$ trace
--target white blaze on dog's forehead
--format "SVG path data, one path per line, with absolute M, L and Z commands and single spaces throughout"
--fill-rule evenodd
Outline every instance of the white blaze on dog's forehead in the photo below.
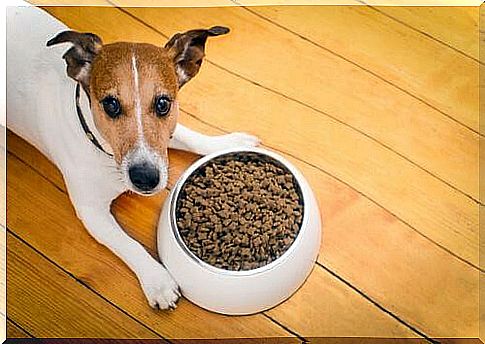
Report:
M 135 114 L 137 122 L 139 140 L 143 142 L 143 133 L 142 114 L 140 94 L 138 68 L 135 53 L 133 50 L 132 59 L 132 70 L 134 82 L 135 109 Z

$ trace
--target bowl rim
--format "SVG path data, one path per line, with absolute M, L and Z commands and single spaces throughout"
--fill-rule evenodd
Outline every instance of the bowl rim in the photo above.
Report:
M 169 224 L 170 230 L 176 239 L 175 241 L 186 255 L 203 268 L 211 272 L 219 275 L 234 276 L 250 276 L 264 273 L 277 267 L 284 263 L 294 252 L 301 241 L 304 233 L 308 231 L 309 211 L 306 205 L 311 204 L 305 194 L 303 185 L 307 183 L 302 174 L 288 161 L 277 153 L 258 147 L 238 147 L 218 151 L 203 157 L 194 162 L 178 179 L 170 198 L 169 216 L 170 218 Z M 303 199 L 303 217 L 298 234 L 291 245 L 280 257 L 268 264 L 251 270 L 228 270 L 216 267 L 206 262 L 201 259 L 187 247 L 180 234 L 176 222 L 176 205 L 178 197 L 182 187 L 186 181 L 196 170 L 207 162 L 218 157 L 234 153 L 246 153 L 244 152 L 266 155 L 282 164 L 295 178 L 300 188 Z

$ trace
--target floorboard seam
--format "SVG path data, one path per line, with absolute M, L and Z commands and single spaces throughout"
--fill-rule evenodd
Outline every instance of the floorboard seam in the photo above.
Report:
M 484 203 L 463 191 L 432 172 L 423 167 L 403 154 L 397 151 L 393 148 L 361 130 L 326 112 L 305 103 L 295 98 L 286 95 L 280 92 L 266 87 L 243 76 L 229 70 L 222 66 L 218 65 L 213 62 L 207 61 L 210 63 L 229 73 L 239 77 L 244 80 L 283 97 L 298 104 L 314 111 L 321 115 L 330 119 L 358 133 L 381 146 L 400 157 L 411 164 L 434 178 L 440 181 L 452 189 L 468 198 L 479 205 L 485 205 Z
M 7 319 L 20 329 L 26 334 L 32 338 L 38 338 L 36 337 L 28 331 L 22 326 L 15 321 L 10 317 L 5 318 Z M 9 338 L 7 333 L 7 336 L 5 337 Z
M 297 338 L 303 342 L 301 343 L 309 343 L 309 341 L 305 338 L 299 334 L 288 327 L 284 325 L 269 315 L 264 312 L 260 313 L 272 322 Z
M 37 174 L 52 185 L 59 191 L 63 193 L 67 194 L 66 191 L 59 186 L 53 181 L 42 173 L 37 169 L 29 163 L 23 159 L 15 152 L 7 151 L 7 158 L 9 155 L 20 161 L 24 164 L 31 168 Z M 7 172 L 8 174 L 8 169 Z
M 484 203 L 463 191 L 434 173 L 421 166 L 417 163 L 388 145 L 382 142 L 358 128 L 345 122 L 337 117 L 295 98 L 263 85 L 229 69 L 219 64 L 214 62 L 209 59 L 205 59 L 207 63 L 211 64 L 219 69 L 224 71 L 256 86 L 303 106 L 348 128 L 360 134 L 388 150 L 434 178 L 440 181 L 452 189 L 468 198 L 479 205 L 485 205 Z M 151 25 L 145 22 L 109 0 L 105 0 L 107 1 L 119 10 L 143 25 L 151 29 L 165 38 L 169 37 Z
M 439 344 L 440 342 L 435 340 L 431 338 L 421 331 L 400 318 L 400 317 L 381 305 L 359 289 L 336 273 L 325 266 L 321 262 L 316 262 L 316 264 L 326 271 L 331 275 L 346 285 L 353 290 L 358 294 L 380 310 L 393 318 L 404 326 L 405 326 L 417 334 L 431 343 L 435 344 Z
M 422 98 L 414 94 L 400 86 L 386 79 L 375 72 L 330 49 L 297 32 L 292 30 L 265 16 L 245 6 L 241 6 L 247 11 L 258 17 L 283 30 L 288 32 L 309 43 L 361 69 L 382 81 L 396 88 L 406 94 L 412 97 L 435 110 L 447 118 L 480 136 L 484 136 L 478 131 L 455 118 L 451 115 L 431 104 Z M 236 0 L 229 0 L 235 3 L 236 3 Z
M 419 33 L 432 40 L 437 42 L 450 49 L 484 66 L 485 64 L 478 59 L 457 48 L 450 44 L 420 29 L 416 28 L 409 24 L 399 19 L 380 10 L 374 6 L 368 4 L 362 0 L 355 0 L 358 2 L 368 7 L 386 17 L 412 30 Z
M 96 290 L 80 279 L 46 255 L 38 249 L 25 240 L 19 235 L 13 231 L 7 226 L 7 232 L 38 254 L 48 262 L 53 265 L 66 274 L 76 282 L 99 297 L 106 302 L 127 316 L 146 329 L 162 339 L 168 342 L 167 338 L 153 329 L 140 320 L 133 316 L 127 311 L 110 300 Z

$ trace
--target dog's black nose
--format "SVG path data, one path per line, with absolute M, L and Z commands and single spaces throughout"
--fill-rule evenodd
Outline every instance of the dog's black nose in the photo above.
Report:
M 150 191 L 156 187 L 159 183 L 160 179 L 159 172 L 158 168 L 150 163 L 144 162 L 142 163 L 136 164 L 129 167 L 129 177 L 134 186 L 141 191 Z

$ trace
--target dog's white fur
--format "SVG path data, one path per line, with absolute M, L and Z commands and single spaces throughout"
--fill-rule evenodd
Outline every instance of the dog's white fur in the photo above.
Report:
M 66 75 L 65 66 L 62 56 L 67 47 L 61 45 L 46 48 L 46 42 L 60 32 L 68 29 L 65 25 L 43 11 L 34 7 L 19 7 L 7 9 L 7 124 L 10 129 L 31 143 L 57 165 L 64 178 L 70 198 L 78 216 L 92 236 L 99 242 L 109 248 L 125 262 L 138 278 L 150 305 L 163 309 L 175 307 L 175 303 L 180 295 L 176 284 L 163 266 L 146 252 L 140 244 L 125 233 L 110 213 L 110 204 L 117 196 L 127 190 L 126 178 L 120 177 L 115 161 L 96 148 L 87 138 L 77 117 L 74 98 L 76 83 Z M 257 138 L 243 133 L 235 133 L 213 137 L 200 134 L 178 124 L 170 143 L 170 148 L 181 149 L 201 154 L 208 154 L 218 150 L 236 146 L 253 146 L 258 144 Z M 102 136 L 96 130 L 91 114 L 86 94 L 81 94 L 81 107 L 91 130 L 100 141 Z M 102 143 L 106 150 L 110 149 L 106 142 Z M 165 181 L 161 180 L 160 185 L 166 186 L 166 174 Z M 133 67 L 136 69 L 136 60 Z

